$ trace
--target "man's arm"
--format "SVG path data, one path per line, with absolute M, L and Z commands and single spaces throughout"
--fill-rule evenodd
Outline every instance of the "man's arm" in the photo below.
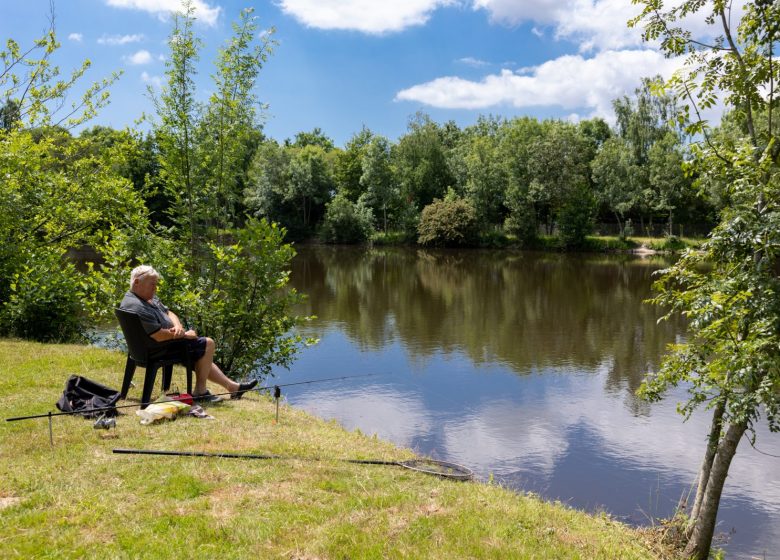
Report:
M 170 310 L 166 313 L 173 324 L 173 327 L 165 329 L 161 329 L 155 332 L 150 335 L 155 341 L 160 342 L 183 338 L 197 338 L 197 333 L 193 330 L 189 330 L 185 331 L 177 315 Z

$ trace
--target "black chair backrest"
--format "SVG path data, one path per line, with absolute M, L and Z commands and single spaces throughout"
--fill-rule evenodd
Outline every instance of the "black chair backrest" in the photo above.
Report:
M 148 360 L 149 352 L 149 346 L 152 339 L 149 337 L 144 329 L 139 316 L 135 313 L 116 308 L 115 313 L 125 338 L 128 348 L 128 352 L 133 360 L 141 364 L 145 364 Z

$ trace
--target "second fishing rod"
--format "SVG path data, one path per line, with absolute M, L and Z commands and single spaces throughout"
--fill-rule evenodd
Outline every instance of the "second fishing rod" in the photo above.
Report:
M 181 399 L 172 399 L 161 400 L 145 403 L 136 403 L 99 408 L 95 408 L 88 411 L 51 412 L 40 414 L 7 418 L 7 422 L 45 418 L 52 418 L 58 416 L 64 416 L 81 415 L 87 412 L 90 414 L 119 409 L 138 407 L 155 403 L 162 403 L 178 401 Z M 292 386 L 327 382 L 348 379 L 371 377 L 379 375 L 378 373 L 370 373 L 309 380 L 282 384 L 264 385 L 240 393 L 259 392 L 273 389 L 273 395 L 277 402 L 277 422 L 278 420 L 278 401 L 281 395 L 281 388 Z M 240 392 L 225 392 L 212 394 L 214 396 L 226 396 L 236 394 Z M 193 399 L 197 402 L 197 397 Z

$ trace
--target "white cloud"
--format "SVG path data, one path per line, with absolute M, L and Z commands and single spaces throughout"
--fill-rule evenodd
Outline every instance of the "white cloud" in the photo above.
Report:
M 68 39 L 72 41 L 78 42 L 82 42 L 83 40 L 83 34 L 79 33 L 71 33 L 68 35 Z
M 641 34 L 642 25 L 630 29 L 627 25 L 628 21 L 641 13 L 641 7 L 633 4 L 630 0 L 472 0 L 472 7 L 476 10 L 483 9 L 488 12 L 491 21 L 508 25 L 515 25 L 526 22 L 530 22 L 553 26 L 555 38 L 572 41 L 579 44 L 580 53 L 595 50 L 609 50 L 638 47 L 642 44 Z M 691 30 L 695 37 L 704 38 L 712 36 L 712 27 L 706 23 L 707 8 L 682 20 L 684 27 Z M 746 0 L 735 0 L 732 5 L 732 13 L 740 14 Z M 681 1 L 672 0 L 664 7 L 669 8 Z M 532 33 L 540 36 L 540 30 L 534 26 Z
M 158 90 L 162 88 L 162 78 L 159 76 L 154 76 L 149 74 L 144 70 L 141 75 L 141 78 L 143 82 L 150 85 L 154 88 Z
M 155 14 L 159 17 L 165 18 L 173 12 L 181 12 L 181 4 L 180 0 L 106 0 L 107 5 L 120 8 L 140 10 Z M 218 6 L 214 7 L 202 0 L 194 0 L 193 5 L 195 9 L 195 17 L 210 26 L 215 26 L 222 8 Z
M 377 2 L 373 0 L 279 0 L 278 3 L 282 10 L 307 26 L 324 29 L 354 30 L 370 34 L 378 34 L 400 31 L 408 27 L 426 23 L 433 11 L 440 7 L 456 4 L 456 0 L 396 0 L 392 2 Z
M 465 57 L 457 60 L 459 63 L 474 67 L 483 67 L 491 64 L 487 62 L 473 57 Z
M 144 34 L 132 34 L 130 35 L 114 35 L 110 36 L 104 35 L 97 40 L 97 43 L 103 45 L 122 45 L 141 42 L 144 38 Z
M 479 110 L 497 106 L 511 106 L 517 108 L 540 107 L 556 107 L 568 110 L 588 109 L 591 116 L 600 116 L 612 120 L 612 100 L 621 95 L 632 92 L 640 83 L 640 78 L 660 74 L 668 78 L 678 65 L 678 61 L 667 59 L 657 52 L 650 50 L 604 51 L 589 59 L 577 54 L 563 56 L 517 73 L 506 69 L 477 81 L 468 80 L 457 77 L 443 77 L 399 91 L 396 97 L 396 101 L 412 101 L 439 108 Z
M 142 65 L 150 63 L 152 60 L 152 56 L 150 52 L 146 50 L 140 50 L 135 53 L 127 57 L 124 57 L 127 62 L 132 65 Z
M 491 20 L 495 22 L 515 25 L 525 21 L 534 21 L 540 23 L 554 23 L 557 19 L 557 13 L 571 3 L 570 0 L 473 0 L 473 6 L 474 10 L 484 9 L 489 12 Z

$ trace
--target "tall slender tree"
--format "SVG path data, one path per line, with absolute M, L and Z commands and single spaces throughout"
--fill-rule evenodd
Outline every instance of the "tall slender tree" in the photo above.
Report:
M 692 146 L 691 168 L 703 178 L 715 175 L 729 190 L 729 205 L 721 212 L 721 220 L 700 250 L 688 252 L 658 279 L 656 302 L 689 319 L 688 341 L 673 346 L 658 372 L 648 377 L 643 392 L 651 399 L 660 398 L 668 387 L 684 383 L 690 396 L 679 408 L 687 416 L 702 406 L 712 415 L 695 497 L 685 531 L 687 556 L 703 560 L 709 556 L 720 501 L 731 463 L 743 438 L 755 443 L 754 425 L 765 417 L 771 431 L 780 431 L 780 278 L 777 271 L 780 242 L 780 147 L 772 121 L 776 119 L 780 78 L 775 52 L 780 28 L 780 4 L 764 0 L 747 1 L 737 14 L 729 1 L 685 0 L 666 8 L 660 0 L 634 0 L 643 10 L 631 23 L 644 25 L 644 39 L 659 42 L 666 55 L 684 57 L 685 67 L 667 85 L 686 100 L 680 122 L 688 118 L 687 132 L 702 139 Z M 720 102 L 739 113 L 745 124 L 744 137 L 726 143 L 713 134 L 702 112 Z M 701 12 L 710 26 L 702 37 L 685 28 L 686 17 Z

